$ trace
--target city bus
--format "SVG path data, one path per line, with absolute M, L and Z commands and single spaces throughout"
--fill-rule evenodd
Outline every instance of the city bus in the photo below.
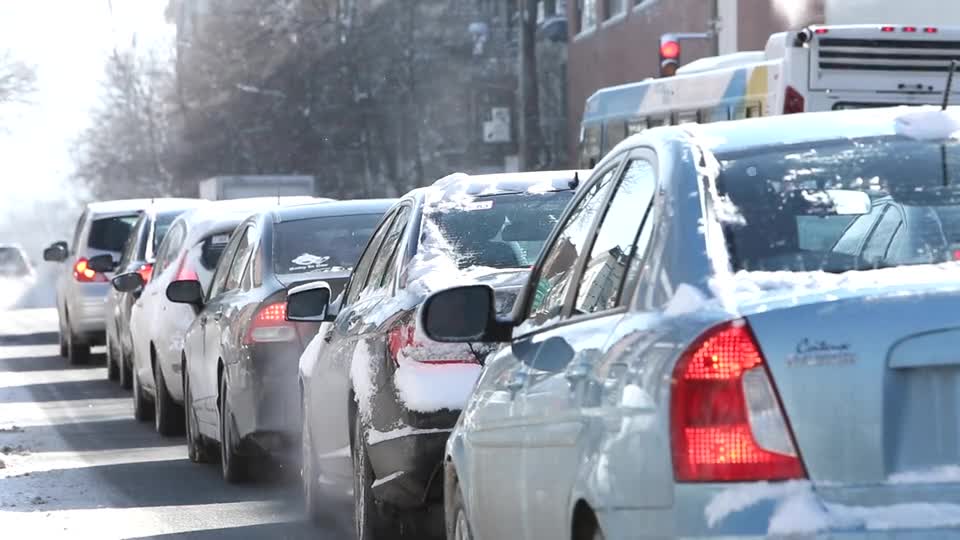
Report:
M 800 112 L 901 105 L 938 104 L 942 102 L 951 60 L 960 58 L 960 27 L 885 25 L 810 26 L 799 31 L 772 34 L 763 51 L 750 51 L 700 59 L 677 69 L 676 75 L 601 89 L 587 99 L 580 131 L 578 158 L 580 168 L 592 168 L 604 154 L 629 135 L 657 126 L 695 122 L 703 123 Z M 959 78 L 951 90 L 951 103 L 960 90 Z

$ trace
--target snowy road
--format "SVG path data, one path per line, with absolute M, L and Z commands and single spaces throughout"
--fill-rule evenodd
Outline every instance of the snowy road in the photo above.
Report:
M 183 438 L 163 439 L 153 431 L 152 425 L 134 422 L 129 394 L 106 380 L 101 355 L 96 355 L 93 366 L 69 369 L 57 353 L 56 313 L 51 308 L 0 312 L 0 535 L 6 538 L 81 539 L 161 538 L 166 539 L 340 539 L 352 537 L 348 531 L 322 531 L 305 524 L 296 480 L 262 482 L 243 486 L 229 486 L 220 478 L 218 467 L 191 464 L 187 459 Z

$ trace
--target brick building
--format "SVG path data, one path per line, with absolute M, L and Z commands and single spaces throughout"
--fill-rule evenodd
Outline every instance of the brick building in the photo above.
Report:
M 569 39 L 567 81 L 567 128 L 568 156 L 574 161 L 585 100 L 599 88 L 638 81 L 656 76 L 659 68 L 659 40 L 662 33 L 681 32 L 705 33 L 717 23 L 716 39 L 684 42 L 681 63 L 687 63 L 701 57 L 721 53 L 762 49 L 771 33 L 823 21 L 823 0 L 570 0 L 567 5 Z M 778 9 L 777 5 L 790 7 Z

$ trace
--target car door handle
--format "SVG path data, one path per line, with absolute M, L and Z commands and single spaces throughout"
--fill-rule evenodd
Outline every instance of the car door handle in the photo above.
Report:
M 505 383 L 505 387 L 512 393 L 515 393 L 522 389 L 526 386 L 528 379 L 527 373 L 523 372 L 518 372 L 513 374 L 509 380 Z

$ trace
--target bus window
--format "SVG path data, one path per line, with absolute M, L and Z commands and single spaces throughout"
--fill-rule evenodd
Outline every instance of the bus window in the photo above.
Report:
M 675 124 L 695 123 L 699 121 L 699 115 L 697 111 L 683 111 L 675 114 L 676 121 Z
M 600 152 L 601 126 L 597 125 L 583 126 L 583 131 L 581 145 L 581 156 L 580 163 L 582 167 L 592 168 L 599 160 L 601 156 Z
M 627 135 L 629 136 L 633 135 L 642 131 L 646 128 L 647 124 L 645 119 L 636 119 L 627 121 Z
M 670 124 L 668 120 L 664 118 L 651 118 L 653 117 L 647 119 L 647 127 L 650 128 L 657 127 Z
M 604 125 L 604 143 L 603 148 L 605 152 L 609 152 L 613 147 L 626 138 L 627 134 L 626 129 L 626 124 L 622 121 L 613 121 Z
M 746 117 L 749 118 L 762 117 L 762 109 L 760 104 L 752 104 L 747 107 L 746 113 Z
M 733 110 L 732 119 L 737 120 L 747 118 L 747 107 L 742 104 L 737 104 L 733 106 Z

